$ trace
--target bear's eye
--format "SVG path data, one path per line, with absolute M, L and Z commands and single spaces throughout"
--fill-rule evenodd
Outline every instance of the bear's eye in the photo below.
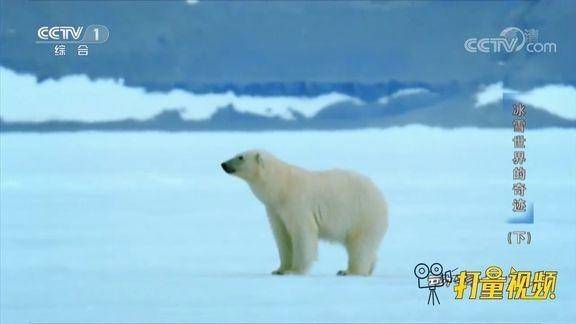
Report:
M 239 156 L 239 160 L 244 160 L 244 158 L 241 154 L 241 156 Z

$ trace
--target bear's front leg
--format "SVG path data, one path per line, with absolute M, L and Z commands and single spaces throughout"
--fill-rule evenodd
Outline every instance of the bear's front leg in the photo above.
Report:
M 297 274 L 305 274 L 309 269 L 316 258 L 317 254 L 318 236 L 313 227 L 309 226 L 297 226 L 291 229 L 290 234 L 292 241 L 292 250 L 293 254 L 292 263 L 292 268 L 286 273 Z
M 281 275 L 291 269 L 292 265 L 292 243 L 288 232 L 285 226 L 277 213 L 275 213 L 272 209 L 267 207 L 267 213 L 269 221 L 271 226 L 278 250 L 280 258 L 280 267 L 276 270 L 271 273 L 277 275 Z

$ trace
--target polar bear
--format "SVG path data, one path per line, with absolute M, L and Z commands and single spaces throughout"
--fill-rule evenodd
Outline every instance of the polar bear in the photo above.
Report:
M 280 258 L 280 267 L 272 274 L 305 274 L 309 269 L 316 258 L 318 238 L 343 244 L 346 248 L 348 256 L 348 270 L 338 271 L 337 275 L 371 275 L 375 266 L 379 244 L 388 227 L 388 209 L 385 199 L 371 180 L 354 172 L 339 170 L 312 172 L 284 162 L 264 151 L 252 150 L 237 155 L 221 165 L 225 172 L 238 177 L 246 181 L 257 198 L 265 205 L 269 221 L 273 231 Z

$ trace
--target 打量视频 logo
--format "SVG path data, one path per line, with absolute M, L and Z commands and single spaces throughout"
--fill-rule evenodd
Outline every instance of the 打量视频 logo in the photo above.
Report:
M 539 270 L 535 271 L 521 270 L 511 267 L 506 276 L 501 267 L 493 265 L 488 267 L 483 271 L 475 270 L 464 270 L 456 273 L 457 268 L 444 272 L 442 265 L 434 262 L 430 267 L 424 263 L 420 263 L 414 267 L 414 274 L 417 279 L 419 289 L 429 289 L 428 304 L 440 304 L 437 292 L 437 288 L 453 286 L 454 300 L 529 300 L 536 301 L 555 300 L 558 272 L 554 270 Z

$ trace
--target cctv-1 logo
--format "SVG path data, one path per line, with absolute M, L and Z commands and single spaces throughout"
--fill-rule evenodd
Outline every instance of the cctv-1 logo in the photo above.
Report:
M 88 27 L 80 26 L 42 26 L 37 29 L 37 43 L 103 43 L 107 41 L 109 37 L 109 29 L 103 25 L 89 25 Z
M 68 26 L 59 26 L 51 27 L 43 26 L 38 29 L 37 34 L 38 38 L 42 40 L 79 40 L 82 32 L 84 28 L 83 26 L 74 27 Z

